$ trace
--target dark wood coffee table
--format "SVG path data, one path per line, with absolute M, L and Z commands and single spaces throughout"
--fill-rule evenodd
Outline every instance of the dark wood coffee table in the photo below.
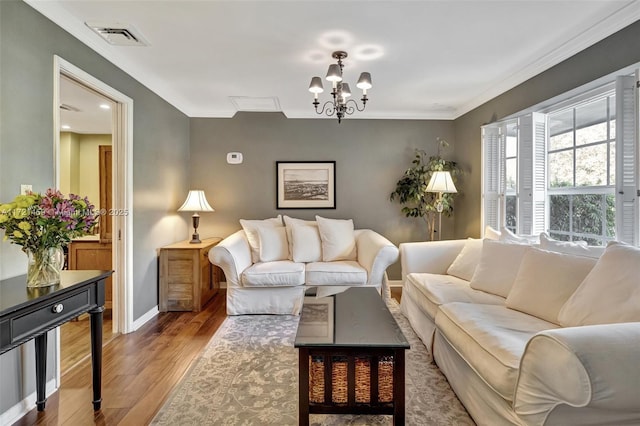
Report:
M 294 346 L 299 349 L 299 425 L 309 425 L 309 414 L 380 414 L 393 415 L 395 425 L 404 425 L 405 418 L 405 352 L 410 346 L 378 292 L 372 288 L 352 288 L 342 293 L 324 298 L 306 297 Z

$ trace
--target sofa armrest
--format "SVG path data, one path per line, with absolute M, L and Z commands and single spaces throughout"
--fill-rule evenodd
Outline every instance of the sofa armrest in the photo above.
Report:
M 252 264 L 250 247 L 244 231 L 240 230 L 224 239 L 209 251 L 209 259 L 211 263 L 220 267 L 224 272 L 227 282 L 227 287 L 241 287 L 240 277 L 243 271 Z
M 444 274 L 463 248 L 466 240 L 445 240 L 443 241 L 402 243 L 399 246 L 401 261 L 402 275 L 403 282 L 409 273 L 423 273 Z
M 640 323 L 619 323 L 548 330 L 535 335 L 528 343 L 521 361 L 514 399 L 514 410 L 528 424 L 543 424 L 557 406 L 590 407 L 592 415 L 601 410 L 609 417 L 605 423 L 613 424 L 623 420 L 633 419 L 640 422 L 640 369 L 637 364 L 640 359 Z
M 386 269 L 392 264 L 398 260 L 399 252 L 397 247 L 387 239 L 375 231 L 368 229 L 356 230 L 357 262 L 367 270 L 368 276 L 367 285 L 379 287 L 382 283 Z

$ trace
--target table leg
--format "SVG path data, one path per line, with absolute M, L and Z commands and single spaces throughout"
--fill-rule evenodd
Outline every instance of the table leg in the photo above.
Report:
M 394 397 L 394 412 L 393 419 L 394 425 L 400 426 L 405 424 L 405 349 L 399 349 L 395 350 L 394 359 L 394 391 L 393 389 Z
M 89 311 L 91 323 L 91 342 L 92 364 L 93 394 L 93 401 L 94 411 L 100 410 L 102 401 L 101 394 L 101 383 L 102 361 L 103 316 L 104 306 L 102 306 Z
M 46 369 L 47 347 L 47 332 L 36 337 L 35 338 L 35 352 L 36 360 L 35 358 L 36 376 L 36 388 L 37 398 L 36 403 L 37 407 L 37 411 L 42 411 L 45 409 L 46 399 Z
M 299 348 L 299 426 L 309 426 L 309 350 L 304 348 Z

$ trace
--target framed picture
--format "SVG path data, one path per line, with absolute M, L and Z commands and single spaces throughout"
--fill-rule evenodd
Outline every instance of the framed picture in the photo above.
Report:
M 306 343 L 334 343 L 334 327 L 335 320 L 334 313 L 335 297 L 331 296 L 318 298 L 314 296 L 306 296 L 304 300 L 303 306 L 297 333 L 297 337 L 303 337 Z
M 329 161 L 319 162 L 315 161 L 297 162 L 276 161 L 277 189 L 277 209 L 336 209 L 335 191 L 336 187 L 336 180 L 335 161 Z

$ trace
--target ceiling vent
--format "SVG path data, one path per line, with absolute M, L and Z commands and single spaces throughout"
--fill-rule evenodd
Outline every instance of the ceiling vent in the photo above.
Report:
M 280 112 L 281 108 L 277 97 L 259 97 L 237 96 L 230 96 L 229 99 L 237 110 L 238 111 L 265 112 Z
M 60 104 L 60 109 L 67 111 L 74 112 L 80 112 L 81 110 L 74 106 L 67 104 Z
M 86 25 L 111 45 L 122 46 L 148 46 L 149 44 L 141 34 L 132 25 L 117 23 L 85 22 Z

